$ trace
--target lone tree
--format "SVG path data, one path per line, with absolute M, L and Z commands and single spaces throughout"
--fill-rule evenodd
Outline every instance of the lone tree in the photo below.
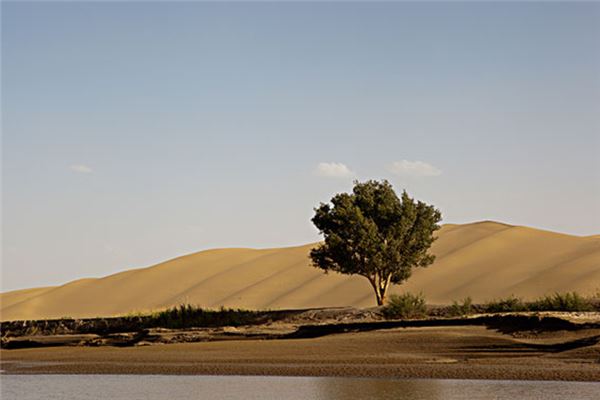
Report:
M 351 275 L 356 274 L 366 277 L 374 289 L 378 305 L 383 305 L 386 299 L 386 293 L 390 283 L 398 284 L 409 278 L 414 267 L 426 267 L 434 261 L 435 256 L 429 254 L 428 250 L 435 239 L 433 234 L 439 227 L 438 223 L 441 219 L 441 213 L 435 208 L 420 201 L 416 202 L 403 190 L 401 198 L 397 196 L 389 182 L 385 180 L 381 182 L 372 180 L 362 183 L 356 181 L 352 193 L 340 193 L 331 198 L 331 205 L 322 203 L 316 208 L 312 221 L 324 236 L 324 242 L 310 252 L 313 266 L 327 271 L 334 271 Z

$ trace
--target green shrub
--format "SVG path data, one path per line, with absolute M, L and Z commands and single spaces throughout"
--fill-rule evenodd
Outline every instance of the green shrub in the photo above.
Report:
M 488 313 L 507 312 L 512 312 L 527 311 L 528 309 L 527 305 L 519 298 L 512 296 L 506 298 L 492 301 L 485 304 L 484 307 L 484 311 Z
M 486 303 L 483 307 L 484 311 L 489 313 L 500 312 L 538 311 L 594 311 L 597 307 L 593 297 L 584 297 L 576 292 L 558 293 L 545 296 L 531 302 L 524 303 L 520 298 L 512 296 L 504 299 L 496 300 Z
M 543 297 L 531 303 L 529 307 L 531 311 L 592 311 L 594 308 L 591 300 L 580 295 L 576 292 L 558 293 L 558 292 L 550 296 Z
M 253 311 L 237 309 L 238 310 L 221 308 L 220 310 L 205 310 L 201 308 L 183 304 L 154 314 L 150 318 L 149 325 L 167 328 L 207 327 L 222 326 L 237 326 L 255 323 L 259 317 L 260 313 Z
M 391 295 L 389 299 L 388 304 L 384 307 L 382 312 L 384 316 L 389 319 L 404 319 L 417 318 L 425 316 L 427 311 L 424 297 L 421 293 L 416 295 L 409 293 L 405 293 L 401 295 Z
M 449 310 L 449 316 L 461 316 L 471 314 L 473 311 L 472 297 L 467 297 L 460 302 L 454 300 Z

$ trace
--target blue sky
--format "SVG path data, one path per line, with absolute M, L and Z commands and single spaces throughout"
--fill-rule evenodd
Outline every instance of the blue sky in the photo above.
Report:
M 600 234 L 600 3 L 69 3 L 2 3 L 3 290 L 62 283 L 78 277 L 97 276 L 148 264 L 211 247 L 265 247 L 302 244 L 320 239 L 310 220 L 313 207 L 337 193 L 351 189 L 353 179 L 389 179 L 395 187 L 441 208 L 445 222 L 460 223 L 488 219 L 581 235 Z

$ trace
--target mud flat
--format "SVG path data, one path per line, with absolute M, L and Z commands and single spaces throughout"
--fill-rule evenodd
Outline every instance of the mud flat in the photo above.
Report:
M 334 321 L 310 324 L 287 321 L 255 326 L 199 328 L 182 330 L 156 329 L 146 330 L 142 338 L 139 332 L 125 332 L 100 335 L 96 333 L 61 335 L 45 335 L 47 344 L 39 335 L 37 346 L 13 346 L 0 350 L 1 367 L 7 374 L 170 374 L 390 377 L 405 378 L 438 378 L 600 381 L 600 322 L 593 316 L 575 315 L 571 318 L 554 316 L 524 315 L 494 315 L 459 319 L 434 319 L 414 321 Z M 24 337 L 16 340 L 36 340 Z

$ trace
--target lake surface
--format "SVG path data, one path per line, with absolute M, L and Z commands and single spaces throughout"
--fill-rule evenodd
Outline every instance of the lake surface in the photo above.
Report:
M 504 381 L 478 380 L 386 379 L 344 378 L 224 376 L 176 376 L 154 375 L 0 375 L 2 400 L 33 400 L 43 399 L 52 400 L 75 399 L 82 400 L 187 399 L 260 399 L 313 400 L 370 399 L 377 400 L 392 399 L 423 400 L 442 399 L 446 400 L 499 399 L 538 399 L 543 400 L 566 399 L 575 400 L 598 399 L 600 392 L 600 383 L 586 382 Z

